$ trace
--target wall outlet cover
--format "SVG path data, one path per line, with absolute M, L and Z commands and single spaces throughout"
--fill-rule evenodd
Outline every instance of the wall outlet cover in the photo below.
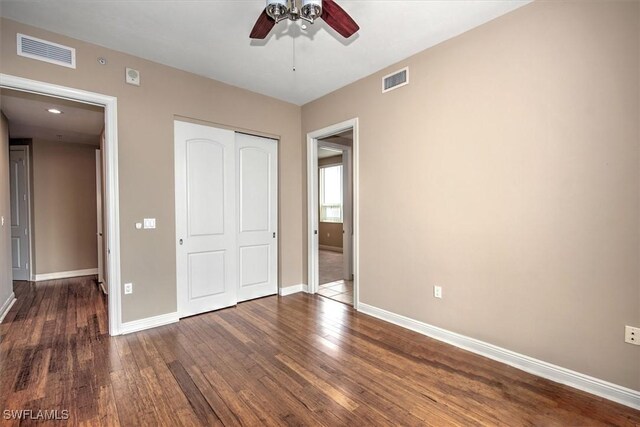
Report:
M 640 345 L 640 327 L 625 326 L 625 342 L 631 344 L 636 345 Z

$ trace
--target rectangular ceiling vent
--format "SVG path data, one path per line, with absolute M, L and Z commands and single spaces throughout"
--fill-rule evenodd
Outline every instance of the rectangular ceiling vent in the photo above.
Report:
M 59 65 L 70 68 L 76 68 L 76 53 L 75 49 L 63 45 L 21 34 L 17 34 L 17 55 L 43 61 L 50 63 Z
M 409 82 L 409 71 L 408 66 L 398 71 L 383 77 L 382 82 L 382 93 L 407 85 Z

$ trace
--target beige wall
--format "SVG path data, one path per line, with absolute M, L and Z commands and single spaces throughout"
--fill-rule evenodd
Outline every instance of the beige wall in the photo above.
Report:
M 8 122 L 4 114 L 0 110 L 0 216 L 3 216 L 5 220 L 4 225 L 0 225 L 0 308 L 4 305 L 13 292 L 12 277 L 11 250 L 10 203 L 9 164 L 9 143 Z
M 329 246 L 333 248 L 340 248 L 342 251 L 343 243 L 343 223 L 321 222 L 319 224 L 319 244 L 323 246 Z
M 625 325 L 640 326 L 640 235 L 639 102 L 640 2 L 542 2 L 535 2 L 302 107 L 303 134 L 358 116 L 360 127 L 360 290 L 362 302 L 640 391 L 640 347 L 623 343 Z M 410 85 L 381 95 L 380 77 L 406 65 L 410 66 Z M 444 299 L 433 299 L 433 285 L 443 286 Z
M 32 144 L 33 168 L 33 214 L 35 229 L 36 274 L 44 274 L 97 268 L 97 236 L 95 147 L 82 144 L 74 144 L 34 139 Z
M 302 283 L 303 254 L 301 248 L 303 224 L 302 173 L 302 159 L 300 107 L 155 63 L 7 20 L 1 20 L 0 72 L 101 93 L 117 97 L 118 101 L 121 258 L 122 283 L 134 282 L 134 294 L 123 296 L 122 316 L 125 322 L 176 311 L 175 257 L 174 160 L 173 121 L 177 116 L 191 118 L 279 138 L 280 283 L 284 286 Z M 16 31 L 74 47 L 77 53 L 77 70 L 69 69 L 16 56 Z M 141 87 L 124 84 L 125 66 L 141 71 Z M 135 230 L 134 224 L 145 217 L 156 217 L 158 229 L 152 231 Z M 98 64 L 97 58 L 103 56 L 109 61 L 105 66 Z

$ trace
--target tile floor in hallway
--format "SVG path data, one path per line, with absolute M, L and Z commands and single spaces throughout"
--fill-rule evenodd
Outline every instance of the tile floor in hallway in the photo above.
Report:
M 343 253 L 321 249 L 319 252 L 319 267 L 320 285 L 318 294 L 346 304 L 353 305 L 353 281 L 347 281 L 343 280 Z
M 319 295 L 350 305 L 353 305 L 353 281 L 338 280 L 336 281 L 320 285 L 318 292 Z

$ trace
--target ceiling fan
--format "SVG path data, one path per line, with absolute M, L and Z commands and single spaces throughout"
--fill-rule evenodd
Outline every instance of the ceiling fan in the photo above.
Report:
M 300 9 L 297 4 L 299 0 L 266 0 L 266 7 L 257 20 L 250 34 L 250 38 L 255 39 L 264 39 L 275 25 L 277 23 L 285 19 L 296 21 L 300 19 L 312 23 L 318 18 L 323 19 L 327 24 L 341 35 L 346 38 L 350 37 L 359 30 L 358 24 L 337 4 L 332 0 L 302 0 Z

